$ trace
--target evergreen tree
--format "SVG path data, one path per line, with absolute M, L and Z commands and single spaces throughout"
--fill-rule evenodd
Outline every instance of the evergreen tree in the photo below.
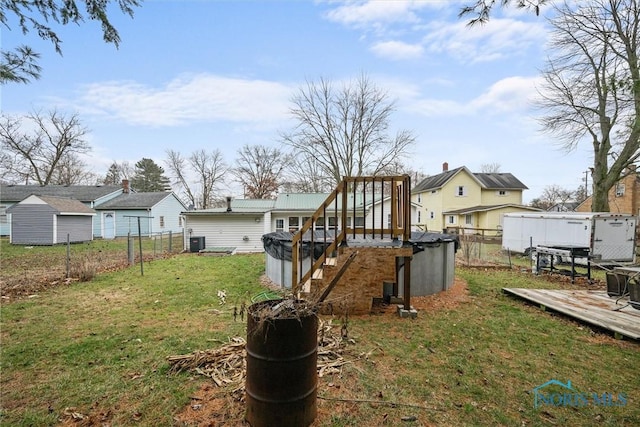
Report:
M 163 168 L 155 163 L 152 159 L 144 158 L 135 164 L 135 173 L 131 181 L 132 188 L 139 192 L 156 192 L 169 191 L 171 190 L 170 181 L 164 174 L 165 172 Z
M 111 164 L 103 181 L 103 184 L 108 185 L 117 185 L 121 183 L 121 178 L 119 169 L 117 163 L 115 163 L 115 162 Z
M 133 16 L 134 8 L 141 5 L 142 0 L 66 0 L 61 2 L 57 1 L 29 0 L 5 0 L 0 3 L 0 26 L 5 27 L 6 31 L 19 30 L 25 36 L 31 32 L 36 33 L 38 37 L 53 44 L 56 52 L 62 55 L 62 40 L 58 34 L 63 33 L 61 26 L 72 24 L 78 25 L 90 21 L 96 21 L 101 25 L 104 41 L 113 44 L 118 47 L 120 43 L 120 35 L 110 21 L 109 16 L 116 8 L 128 16 Z M 27 83 L 40 78 L 41 68 L 38 64 L 40 54 L 27 45 L 16 46 L 13 51 L 5 49 L 4 45 L 0 51 L 0 86 L 11 82 L 18 83 Z

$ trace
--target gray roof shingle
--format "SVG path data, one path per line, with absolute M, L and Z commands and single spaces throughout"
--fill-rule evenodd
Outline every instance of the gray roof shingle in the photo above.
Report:
M 72 186 L 56 185 L 39 186 L 37 185 L 12 185 L 0 184 L 0 200 L 4 202 L 18 202 L 26 198 L 31 195 L 73 198 L 82 202 L 91 202 L 110 194 L 122 191 L 122 187 L 118 185 L 76 185 Z
M 510 173 L 474 173 L 474 175 L 482 184 L 487 189 L 513 190 L 520 189 L 529 189 L 523 183 Z
M 442 187 L 457 174 L 464 169 L 473 177 L 477 180 L 484 189 L 495 190 L 522 190 L 529 189 L 523 183 L 510 173 L 472 173 L 465 167 L 461 167 L 449 170 L 433 176 L 427 177 L 418 183 L 411 192 L 414 193 L 420 193 L 426 191 L 438 189 Z
M 57 211 L 58 214 L 69 214 L 90 215 L 94 215 L 95 211 L 79 201 L 71 198 L 48 196 L 37 196 L 33 196 L 38 198 Z M 20 206 L 20 204 L 15 204 L 6 211 L 11 212 L 16 206 Z
M 112 209 L 146 209 L 154 206 L 167 197 L 173 194 L 169 192 L 147 192 L 145 193 L 124 193 L 97 206 L 96 207 L 97 210 Z
M 425 178 L 416 185 L 412 191 L 412 192 L 417 193 L 440 188 L 444 185 L 459 172 L 464 168 L 462 167 L 449 170 L 436 175 L 430 176 Z

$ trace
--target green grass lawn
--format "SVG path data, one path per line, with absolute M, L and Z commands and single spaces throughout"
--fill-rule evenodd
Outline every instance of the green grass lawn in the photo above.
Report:
M 391 312 L 348 317 L 347 357 L 354 359 L 337 374 L 319 378 L 317 426 L 436 425 L 501 425 L 508 426 L 585 425 L 630 426 L 640 425 L 640 343 L 614 339 L 610 335 L 503 294 L 501 287 L 549 287 L 554 285 L 543 277 L 517 271 L 492 271 L 458 268 L 456 274 L 468 283 L 469 294 L 455 304 L 419 311 L 417 319 L 401 319 Z M 74 414 L 87 417 L 77 425 L 148 426 L 176 425 L 175 417 L 191 404 L 193 395 L 212 380 L 193 373 L 169 374 L 168 356 L 218 347 L 232 336 L 246 337 L 246 322 L 233 318 L 233 310 L 264 290 L 259 281 L 264 269 L 264 254 L 219 257 L 184 254 L 147 263 L 142 277 L 138 266 L 98 275 L 94 280 L 46 290 L 32 297 L 2 305 L 0 313 L 1 426 L 48 426 L 72 419 Z M 571 384 L 577 392 L 626 398 L 625 406 L 588 405 L 579 407 L 544 405 L 535 409 L 533 389 L 552 379 Z M 226 397 L 224 388 L 216 395 L 225 400 L 226 425 L 242 425 L 243 404 Z M 217 292 L 226 291 L 226 304 L 221 304 Z M 215 418 L 210 425 L 221 425 L 222 418 Z M 403 421 L 401 417 L 414 417 L 415 421 Z M 563 392 L 553 386 L 548 391 Z

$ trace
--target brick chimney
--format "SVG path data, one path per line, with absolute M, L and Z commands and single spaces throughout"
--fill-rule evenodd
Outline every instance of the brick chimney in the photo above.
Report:
M 130 193 L 129 182 L 127 179 L 123 179 L 122 182 L 123 193 L 126 194 Z
M 446 162 L 445 161 L 442 165 L 442 172 L 447 172 L 448 170 L 448 163 Z

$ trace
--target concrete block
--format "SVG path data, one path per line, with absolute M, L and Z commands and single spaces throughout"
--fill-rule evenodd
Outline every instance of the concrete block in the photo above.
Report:
M 403 305 L 398 305 L 397 307 L 397 311 L 398 315 L 402 318 L 417 318 L 417 310 L 416 310 L 411 306 L 409 310 L 405 310 Z

